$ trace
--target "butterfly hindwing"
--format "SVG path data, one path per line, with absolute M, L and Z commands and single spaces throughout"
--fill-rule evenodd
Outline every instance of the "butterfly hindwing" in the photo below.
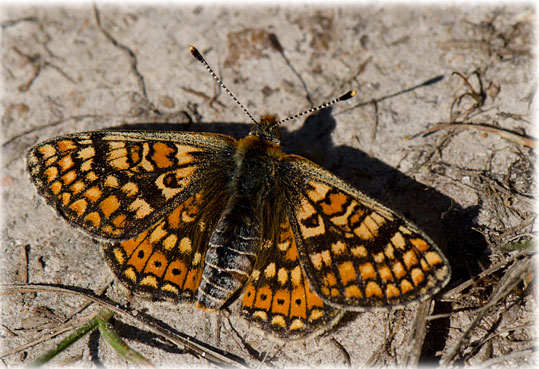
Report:
M 273 227 L 272 237 L 264 245 L 259 254 L 252 277 L 246 286 L 242 302 L 242 316 L 257 326 L 279 337 L 291 339 L 305 337 L 327 329 L 342 315 L 342 311 L 328 305 L 313 292 L 301 266 L 298 256 L 296 244 L 288 219 L 276 213 L 272 221 L 280 219 L 277 227 Z
M 63 136 L 39 144 L 28 152 L 27 165 L 38 191 L 65 219 L 95 236 L 106 239 L 128 239 L 137 236 L 195 193 L 202 185 L 202 178 L 226 179 L 223 175 L 233 164 L 229 155 L 234 149 L 234 140 L 224 135 L 178 132 L 100 131 Z M 223 182 L 215 185 L 222 186 Z
M 400 305 L 416 300 L 428 298 L 437 292 L 448 282 L 450 273 L 449 264 L 441 252 L 428 237 L 401 216 L 361 193 L 330 173 L 305 159 L 290 155 L 288 171 L 297 180 L 291 187 L 289 197 L 294 199 L 294 204 L 290 207 L 292 228 L 297 242 L 299 258 L 312 287 L 323 300 L 335 306 L 353 310 Z
M 136 294 L 156 300 L 192 301 L 198 288 L 204 266 L 204 258 L 212 232 L 226 203 L 222 191 L 209 189 L 200 191 L 189 198 L 151 227 L 132 240 L 117 242 L 107 242 L 103 244 L 104 255 L 110 267 L 118 278 L 128 289 Z

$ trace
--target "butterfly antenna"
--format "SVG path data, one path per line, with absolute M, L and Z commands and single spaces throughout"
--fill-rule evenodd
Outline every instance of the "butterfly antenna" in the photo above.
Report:
M 338 102 L 342 101 L 347 100 L 353 97 L 357 94 L 357 91 L 354 89 L 349 91 L 341 96 L 335 99 L 312 108 L 284 119 L 281 120 L 274 123 L 273 126 L 276 126 L 286 121 L 291 120 L 316 111 L 324 109 Z
M 255 124 L 260 124 L 253 117 L 249 112 L 243 105 L 226 86 L 221 80 L 215 73 L 206 61 L 200 52 L 194 46 L 190 45 L 189 49 L 191 53 L 198 61 L 202 63 L 207 70 L 218 83 L 227 93 L 241 108 L 250 118 Z

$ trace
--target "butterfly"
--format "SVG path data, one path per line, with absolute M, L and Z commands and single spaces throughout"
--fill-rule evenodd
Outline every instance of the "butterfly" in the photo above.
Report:
M 30 149 L 27 156 L 27 167 L 37 191 L 64 218 L 74 226 L 103 241 L 104 258 L 120 282 L 135 294 L 157 300 L 194 303 L 199 308 L 210 311 L 222 309 L 243 294 L 240 310 L 243 317 L 256 326 L 282 339 L 300 339 L 326 331 L 347 310 L 359 311 L 399 306 L 432 297 L 446 285 L 450 277 L 450 266 L 444 255 L 431 239 L 408 220 L 307 159 L 284 153 L 279 145 L 278 122 L 276 116 L 267 115 L 254 124 L 248 136 L 239 140 L 226 135 L 208 133 L 110 130 L 65 135 L 42 142 Z M 190 51 L 217 78 L 197 50 L 191 46 Z M 355 96 L 354 90 L 328 104 Z

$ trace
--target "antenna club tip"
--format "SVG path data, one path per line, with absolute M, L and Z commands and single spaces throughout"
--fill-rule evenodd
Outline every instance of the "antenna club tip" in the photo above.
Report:
M 339 98 L 340 101 L 346 100 L 351 98 L 357 95 L 357 91 L 354 89 L 352 90 L 351 90 L 346 93 Z
M 194 57 L 198 60 L 202 62 L 204 60 L 201 53 L 199 52 L 197 48 L 192 45 L 189 45 L 189 50 Z

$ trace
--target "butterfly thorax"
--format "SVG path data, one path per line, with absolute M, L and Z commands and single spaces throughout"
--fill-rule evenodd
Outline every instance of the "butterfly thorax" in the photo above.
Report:
M 220 308 L 245 285 L 251 274 L 262 244 L 262 234 L 263 212 L 274 192 L 277 166 L 284 155 L 279 146 L 265 137 L 254 133 L 238 141 L 235 156 L 235 166 L 229 178 L 229 195 L 226 206 L 211 236 L 205 256 L 205 265 L 201 281 L 196 299 L 198 307 L 211 310 L 216 310 Z

